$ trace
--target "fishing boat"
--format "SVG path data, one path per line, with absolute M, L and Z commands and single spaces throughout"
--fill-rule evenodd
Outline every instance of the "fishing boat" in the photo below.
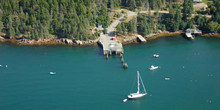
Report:
M 135 93 L 130 93 L 128 96 L 129 99 L 135 99 L 140 98 L 146 95 L 147 93 L 144 86 L 142 79 L 139 73 L 139 71 L 137 71 L 137 92 Z M 142 94 L 140 91 L 140 80 L 142 85 L 142 86 L 144 90 Z
M 157 66 L 153 66 L 153 65 L 148 69 L 153 70 L 160 68 Z

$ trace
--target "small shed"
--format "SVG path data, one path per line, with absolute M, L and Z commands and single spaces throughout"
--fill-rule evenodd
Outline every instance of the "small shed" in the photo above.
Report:
M 97 30 L 99 31 L 103 31 L 104 29 L 102 25 L 98 25 Z
M 98 28 L 103 28 L 102 25 L 98 25 Z
M 200 34 L 202 34 L 202 31 L 198 29 L 193 29 L 189 28 L 186 30 L 186 34 L 187 33 Z

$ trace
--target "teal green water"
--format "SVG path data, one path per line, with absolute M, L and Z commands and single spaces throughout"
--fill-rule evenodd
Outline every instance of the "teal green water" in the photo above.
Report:
M 197 38 L 193 41 L 185 39 L 180 36 L 155 39 L 145 44 L 133 44 L 125 46 L 125 53 L 124 57 L 129 66 L 127 70 L 123 69 L 118 56 L 111 56 L 108 61 L 102 55 L 100 47 L 86 47 L 50 46 L 41 46 L 37 47 L 21 46 L 22 47 L 6 44 L 0 44 L 0 65 L 4 65 L 0 68 L 0 110 L 220 110 L 220 39 L 212 38 Z M 129 94 L 133 84 L 135 83 L 136 73 L 139 70 L 148 93 L 146 97 L 136 100 L 128 100 L 125 104 L 121 101 Z M 147 69 L 152 65 L 158 65 L 160 68 L 154 71 Z M 160 53 L 160 59 L 152 58 L 153 53 Z M 56 75 L 49 75 L 50 70 L 56 72 Z M 168 81 L 164 80 L 167 76 L 171 79 Z M 5 65 L 8 65 L 7 69 Z

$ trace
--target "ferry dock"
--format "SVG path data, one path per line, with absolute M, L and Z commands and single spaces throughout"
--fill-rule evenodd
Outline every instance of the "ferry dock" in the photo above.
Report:
M 102 46 L 103 50 L 103 55 L 110 55 L 114 54 L 117 55 L 124 54 L 124 50 L 122 44 L 123 43 L 121 43 L 114 38 L 116 37 L 107 36 L 109 35 L 103 34 L 101 32 L 100 36 L 100 40 L 97 42 Z

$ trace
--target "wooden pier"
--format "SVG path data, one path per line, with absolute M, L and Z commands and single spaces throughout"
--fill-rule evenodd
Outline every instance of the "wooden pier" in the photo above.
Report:
M 185 36 L 186 34 L 187 38 L 192 39 L 193 41 L 194 38 L 191 33 L 186 33 Z
M 136 36 L 138 41 L 142 42 L 146 42 L 146 40 L 143 36 L 139 35 Z
M 107 29 L 107 34 L 103 34 L 101 31 L 100 36 L 100 40 L 97 42 L 102 46 L 103 50 L 103 55 L 110 55 L 114 54 L 118 55 L 120 54 L 124 54 L 124 52 L 123 47 L 121 42 L 117 41 L 117 37 L 116 39 L 112 39 L 114 38 L 114 35 L 113 34 L 116 29 L 116 27 L 124 18 L 124 16 L 123 16 L 119 18 L 113 22 L 112 23 Z
M 202 34 L 202 31 L 198 29 L 187 29 L 185 34 L 187 37 L 188 38 L 193 39 L 195 38 L 191 35 L 193 34 Z
M 116 55 L 123 54 L 124 52 L 123 48 L 122 43 L 118 42 L 117 40 L 113 40 L 113 37 L 103 34 L 100 34 L 100 40 L 97 42 L 102 46 L 103 50 L 103 55 L 110 55 L 114 54 Z

